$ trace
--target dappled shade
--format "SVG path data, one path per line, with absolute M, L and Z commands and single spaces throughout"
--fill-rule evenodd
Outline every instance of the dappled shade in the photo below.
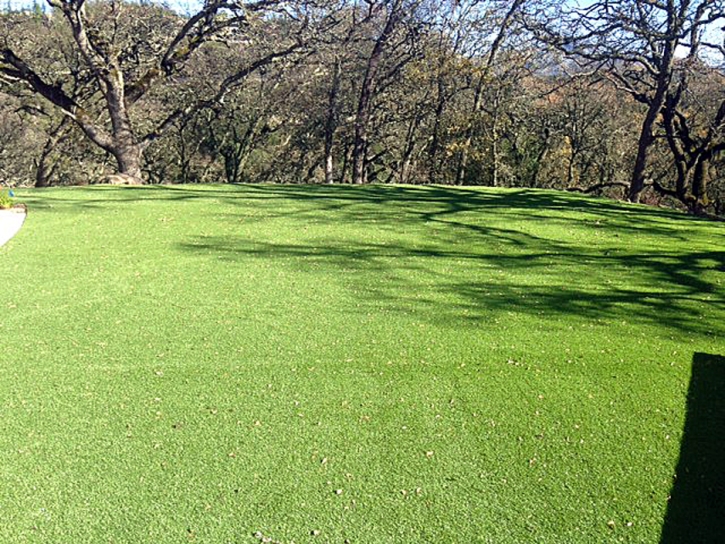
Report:
M 438 187 L 364 187 L 245 186 L 239 194 L 254 200 L 258 210 L 267 209 L 262 218 L 279 217 L 278 198 L 296 201 L 295 219 L 307 225 L 345 220 L 374 231 L 392 219 L 402 232 L 426 231 L 426 243 L 406 240 L 404 236 L 395 236 L 395 241 L 328 237 L 309 243 L 272 243 L 235 235 L 190 237 L 179 249 L 201 255 L 210 253 L 236 262 L 251 258 L 291 259 L 306 270 L 316 263 L 332 264 L 343 270 L 375 270 L 387 277 L 359 297 L 374 306 L 383 301 L 390 307 L 426 315 L 438 323 L 445 321 L 456 327 L 469 320 L 474 326 L 493 312 L 516 312 L 542 318 L 563 316 L 656 323 L 680 331 L 712 333 L 711 321 L 691 319 L 708 313 L 706 307 L 695 305 L 706 296 L 711 307 L 723 307 L 725 300 L 710 273 L 725 269 L 725 252 L 668 250 L 641 244 L 638 252 L 622 242 L 627 238 L 641 240 L 649 236 L 679 236 L 671 222 L 692 220 L 685 215 L 663 209 L 637 208 L 638 221 L 630 221 L 625 206 L 610 200 L 598 200 L 550 191 L 522 190 L 494 192 Z M 522 228 L 521 221 L 534 222 L 545 220 L 573 233 L 566 240 L 541 229 Z M 187 191 L 158 192 L 158 198 L 199 198 L 206 194 Z M 436 267 L 445 262 L 467 263 L 441 271 Z M 604 271 L 620 270 L 617 276 L 598 277 Z M 582 214 L 572 214 L 572 205 Z

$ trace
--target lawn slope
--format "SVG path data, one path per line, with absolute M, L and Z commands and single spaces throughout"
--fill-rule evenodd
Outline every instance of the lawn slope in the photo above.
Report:
M 0 251 L 0 524 L 0 542 L 155 543 L 349 542 L 354 543 L 467 542 L 505 543 L 664 542 L 679 532 L 695 493 L 717 479 L 721 464 L 682 501 L 672 488 L 675 471 L 700 474 L 704 467 L 680 465 L 693 417 L 723 421 L 723 414 L 692 409 L 693 359 L 705 360 L 698 383 L 722 388 L 720 355 L 725 355 L 725 251 L 723 226 L 666 211 L 546 191 L 427 187 L 191 186 L 187 187 L 87 188 L 18 191 L 31 210 L 22 231 Z M 717 530 L 711 518 L 698 529 L 707 537 Z M 717 436 L 698 425 L 700 442 Z

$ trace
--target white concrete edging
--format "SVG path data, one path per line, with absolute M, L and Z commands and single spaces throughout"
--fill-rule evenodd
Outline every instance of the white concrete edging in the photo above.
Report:
M 22 226 L 27 215 L 25 210 L 20 208 L 15 208 L 11 209 L 4 209 L 0 210 L 0 246 L 2 246 L 15 236 Z

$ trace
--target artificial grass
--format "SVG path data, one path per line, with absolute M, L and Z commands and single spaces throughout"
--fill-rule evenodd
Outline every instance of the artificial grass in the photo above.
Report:
M 723 226 L 672 212 L 547 191 L 427 187 L 167 186 L 130 188 L 99 187 L 16 191 L 31 210 L 23 230 L 0 253 L 0 339 L 0 541 L 97 543 L 412 542 L 560 543 L 673 541 L 677 531 L 714 543 L 719 528 L 711 515 L 697 529 L 682 528 L 696 485 L 673 495 L 674 471 L 698 474 L 696 448 L 686 448 L 693 357 L 712 358 L 699 380 L 722 393 L 723 328 L 725 310 Z M 703 482 L 718 497 L 723 462 Z M 695 444 L 717 440 L 718 433 L 699 430 Z M 708 413 L 716 431 L 724 414 L 695 410 L 693 418 Z M 698 508 L 720 508 L 715 499 Z

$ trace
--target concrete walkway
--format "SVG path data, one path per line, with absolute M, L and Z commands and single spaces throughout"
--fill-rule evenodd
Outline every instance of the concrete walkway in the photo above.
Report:
M 26 212 L 21 209 L 10 209 L 8 210 L 0 210 L 0 246 L 2 246 L 10 240 L 20 229 L 26 217 Z

